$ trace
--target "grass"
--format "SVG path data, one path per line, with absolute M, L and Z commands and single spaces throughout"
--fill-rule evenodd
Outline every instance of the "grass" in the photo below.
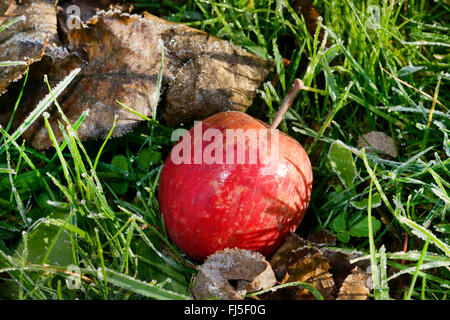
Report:
M 337 236 L 336 247 L 361 250 L 372 265 L 374 284 L 373 299 L 405 299 L 448 300 L 450 280 L 449 222 L 447 216 L 450 204 L 450 147 L 449 143 L 450 123 L 448 83 L 449 53 L 448 24 L 449 6 L 443 1 L 348 1 L 319 0 L 313 2 L 323 16 L 313 35 L 309 33 L 303 16 L 292 9 L 286 0 L 220 1 L 192 0 L 184 2 L 156 1 L 133 1 L 136 9 L 143 9 L 172 21 L 181 22 L 237 44 L 257 54 L 273 59 L 276 67 L 258 92 L 258 97 L 247 112 L 269 123 L 273 119 L 281 101 L 295 78 L 300 78 L 309 89 L 299 94 L 280 128 L 300 141 L 308 152 L 313 165 L 314 181 L 311 204 L 298 232 L 303 236 L 325 228 Z M 157 198 L 158 179 L 164 159 L 171 147 L 170 135 L 173 129 L 151 118 L 133 132 L 121 138 L 82 142 L 76 136 L 76 129 L 88 115 L 84 114 L 76 124 L 62 123 L 59 128 L 64 132 L 64 142 L 41 154 L 19 139 L 28 122 L 12 134 L 9 127 L 2 131 L 0 166 L 0 295 L 9 299 L 188 299 L 195 264 L 170 243 L 159 213 Z M 397 158 L 388 159 L 356 149 L 358 137 L 370 131 L 382 131 L 392 138 L 397 148 Z M 337 170 L 332 164 L 330 149 L 332 145 L 356 170 Z M 29 121 L 41 115 L 49 103 L 56 101 L 60 88 L 50 88 L 48 97 Z M 17 104 L 19 113 L 21 96 L 27 94 L 26 77 Z M 55 129 L 46 122 L 50 136 Z M 291 60 L 286 67 L 281 58 Z M 348 176 L 341 182 L 342 171 Z

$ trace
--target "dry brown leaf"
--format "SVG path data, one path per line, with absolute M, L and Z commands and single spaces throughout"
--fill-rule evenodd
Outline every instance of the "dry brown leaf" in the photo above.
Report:
M 68 19 L 67 14 L 71 13 L 75 14 L 75 10 L 70 10 L 75 6 L 79 8 L 81 16 L 81 21 L 87 22 L 95 15 L 102 10 L 108 11 L 117 9 L 123 12 L 129 11 L 130 7 L 126 4 L 118 2 L 120 1 L 106 0 L 65 0 L 61 1 L 58 1 L 59 10 L 61 10 L 64 12 L 60 12 L 65 16 L 60 16 Z M 65 23 L 67 21 L 61 21 L 61 23 Z
M 26 90 L 23 96 L 18 110 L 13 119 L 13 129 L 19 127 L 30 112 L 32 112 L 40 100 L 48 93 L 48 89 L 43 80 L 43 75 L 48 74 L 50 84 L 53 88 L 57 83 L 63 79 L 74 69 L 81 66 L 82 62 L 77 55 L 66 52 L 65 57 L 59 57 L 43 56 L 41 61 L 34 63 L 29 72 L 27 83 L 27 88 L 34 88 L 31 95 Z M 23 135 L 23 138 L 30 142 L 36 149 L 43 149 L 49 147 L 51 142 L 48 137 L 48 133 L 44 125 L 43 117 L 39 117 L 33 124 Z M 22 84 L 13 84 L 8 88 L 8 92 L 0 97 L 0 103 L 2 107 L 0 110 L 0 123 L 3 125 L 8 122 L 11 117 L 15 100 L 18 97 Z M 48 109 L 48 113 L 52 115 L 50 119 L 53 129 L 58 136 L 60 136 L 60 131 L 55 129 L 59 127 L 56 120 L 60 120 L 57 110 L 55 108 Z M 62 102 L 69 93 L 74 86 L 72 83 L 65 91 L 58 101 Z M 70 110 L 65 110 L 70 117 Z
M 335 299 L 338 295 L 339 291 L 345 282 L 344 292 L 350 293 L 353 288 L 355 291 L 355 299 L 361 293 L 365 292 L 364 288 L 355 285 L 355 281 L 364 276 L 368 282 L 370 279 L 370 275 L 367 271 L 369 267 L 369 262 L 365 260 L 354 263 L 349 262 L 362 255 L 357 251 L 349 252 L 341 250 L 328 248 L 323 244 L 314 243 L 301 238 L 296 233 L 291 233 L 287 238 L 285 242 L 271 257 L 270 262 L 278 280 L 283 283 L 298 281 L 307 282 L 319 290 L 325 299 Z M 267 295 L 265 299 L 311 299 L 314 297 L 305 289 L 293 287 L 288 287 L 276 291 Z
M 339 291 L 338 296 L 336 300 L 367 300 L 370 293 L 370 291 L 367 286 L 367 282 L 370 276 L 365 272 L 356 267 L 352 271 L 352 272 L 344 281 Z
M 335 249 L 329 249 L 324 247 L 320 249 L 324 257 L 329 261 L 331 268 L 331 272 L 335 281 L 336 287 L 338 289 L 340 288 L 347 277 L 357 265 L 362 271 L 367 272 L 370 264 L 368 260 L 364 260 L 356 263 L 351 263 L 351 260 L 355 259 L 361 256 L 362 254 L 356 251 L 351 252 Z
M 366 148 L 370 151 L 380 152 L 380 156 L 386 155 L 393 158 L 397 158 L 397 152 L 392 138 L 383 132 L 377 131 L 373 131 L 363 135 L 359 137 L 357 146 L 359 149 Z
M 330 266 L 327 260 L 323 258 L 322 254 L 318 252 L 289 266 L 287 272 L 287 278 L 284 283 L 295 282 L 304 282 L 309 284 L 319 290 L 324 299 L 332 299 L 335 289 L 334 281 L 332 276 L 329 272 Z M 295 288 L 295 299 L 300 300 L 309 300 L 314 299 L 313 295 L 308 290 L 301 288 Z
M 85 119 L 77 133 L 82 140 L 90 138 L 101 138 L 107 135 L 117 115 L 118 119 L 113 136 L 119 136 L 129 131 L 141 121 L 140 117 L 126 110 L 116 102 L 120 101 L 144 116 L 153 115 L 160 96 L 158 78 L 162 64 L 163 86 L 168 88 L 163 100 L 165 121 L 172 125 L 191 120 L 203 118 L 225 109 L 242 110 L 249 106 L 258 86 L 270 70 L 271 63 L 239 48 L 226 41 L 217 39 L 197 30 L 163 20 L 148 14 L 143 17 L 139 15 L 130 15 L 115 11 L 99 12 L 81 28 L 67 30 L 66 39 L 69 52 L 63 50 L 59 56 L 51 56 L 31 71 L 30 82 L 35 83 L 36 93 L 23 98 L 28 102 L 22 105 L 14 120 L 15 125 L 20 124 L 47 91 L 42 79 L 44 70 L 52 83 L 58 83 L 76 67 L 82 67 L 80 74 L 57 100 L 70 121 L 75 122 L 84 111 L 90 110 L 89 116 Z M 42 150 L 51 146 L 47 131 L 41 121 L 36 123 L 22 136 L 37 149 Z M 16 95 L 12 95 L 1 102 L 10 108 L 1 111 L 0 122 L 7 123 Z M 49 110 L 51 116 L 49 120 L 53 128 L 58 128 L 59 114 L 54 110 Z M 63 136 L 58 130 L 54 130 L 59 141 Z
M 209 256 L 198 268 L 199 271 L 194 281 L 192 292 L 195 298 L 201 300 L 206 299 L 217 298 L 225 300 L 241 300 L 245 294 L 270 288 L 275 285 L 276 281 L 275 276 L 270 265 L 261 254 L 247 250 L 237 249 L 226 249 Z M 236 282 L 235 287 L 229 281 Z
M 166 30 L 161 34 L 169 61 L 169 69 L 166 73 L 168 80 L 168 86 L 166 94 L 166 105 L 164 111 L 164 118 L 171 126 L 183 122 L 202 119 L 216 113 L 227 110 L 245 111 L 250 105 L 256 94 L 256 90 L 267 75 L 273 64 L 265 59 L 248 52 L 229 42 L 218 39 L 201 31 L 178 24 L 168 24 Z M 155 16 L 146 15 L 147 19 L 155 21 Z
M 0 71 L 0 94 L 3 94 L 11 83 L 20 79 L 25 73 L 28 65 L 40 60 L 44 53 L 55 55 L 63 54 L 64 50 L 58 47 L 59 42 L 57 34 L 57 27 L 55 1 L 47 1 L 43 0 L 39 1 L 25 0 L 18 3 L 13 0 L 0 0 L 0 6 L 1 22 L 4 26 L 13 19 L 19 19 L 0 33 L 0 61 L 22 61 L 26 64 L 6 67 L 2 67 Z
M 332 246 L 335 244 L 336 240 L 335 236 L 333 235 L 329 232 L 325 230 L 321 230 L 312 234 L 307 237 L 307 241 L 309 241 L 317 245 L 325 245 Z
M 115 1 L 107 0 L 69 0 L 65 1 L 59 1 L 57 9 L 58 27 L 63 42 L 68 43 L 67 36 L 70 28 L 77 28 L 81 27 L 81 22 L 86 23 L 101 10 L 119 10 L 122 12 L 129 12 L 132 7 L 126 4 Z
M 303 259 L 307 256 L 318 251 L 307 246 L 307 241 L 297 236 L 295 233 L 291 232 L 287 237 L 285 241 L 281 247 L 274 253 L 270 259 L 270 262 L 275 273 L 277 280 L 281 282 L 285 277 L 287 272 L 287 268 L 291 265 L 298 261 Z
M 77 132 L 80 139 L 95 138 L 101 138 L 107 135 L 114 121 L 114 116 L 118 116 L 117 125 L 113 136 L 119 136 L 129 131 L 142 119 L 123 108 L 116 101 L 120 101 L 142 114 L 148 116 L 157 103 L 155 97 L 158 92 L 156 84 L 161 60 L 161 45 L 158 39 L 158 34 L 153 26 L 149 25 L 139 16 L 122 15 L 118 12 L 109 12 L 100 14 L 92 19 L 88 28 L 74 29 L 70 30 L 68 37 L 70 44 L 69 49 L 75 54 L 68 54 L 62 59 L 47 60 L 33 70 L 32 79 L 43 79 L 40 70 L 45 71 L 52 82 L 59 82 L 75 68 L 81 66 L 82 70 L 80 74 L 59 98 L 58 101 L 69 120 L 75 122 L 85 110 L 90 110 L 89 114 L 83 122 Z M 42 121 L 37 121 L 23 135 L 37 150 L 45 149 L 51 146 L 46 127 L 42 125 Z M 61 118 L 57 111 L 49 110 L 50 116 L 49 121 L 54 130 L 58 140 L 62 140 L 62 133 L 56 129 Z M 34 107 L 39 99 L 35 99 L 36 103 L 23 104 L 21 112 L 16 114 L 14 122 L 20 124 L 27 115 Z M 36 96 L 41 99 L 47 89 L 42 82 L 40 93 Z M 148 41 L 154 42 L 154 47 L 148 45 Z

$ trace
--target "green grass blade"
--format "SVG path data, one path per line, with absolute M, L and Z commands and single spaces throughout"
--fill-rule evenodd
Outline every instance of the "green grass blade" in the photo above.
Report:
M 39 103 L 36 107 L 11 136 L 12 140 L 17 140 L 37 119 L 51 106 L 53 102 L 53 98 L 51 93 L 48 93 Z M 53 91 L 54 97 L 58 97 L 64 90 L 72 81 L 78 74 L 82 70 L 79 68 L 75 69 L 55 87 Z M 4 146 L 2 146 L 0 150 L 0 155 L 5 151 Z
M 0 266 L 3 270 L 3 268 L 8 268 L 2 272 L 6 272 L 14 279 L 19 283 L 23 283 L 23 288 L 29 293 L 29 297 L 34 299 L 41 300 L 45 300 L 46 296 L 42 293 L 37 284 L 26 274 L 22 274 L 19 267 L 15 264 L 12 259 L 5 254 L 1 249 L 0 251 Z
M 427 251 L 430 238 L 431 237 L 427 237 L 427 239 L 425 242 L 419 261 L 417 262 L 416 269 L 413 275 L 409 289 L 405 299 L 408 300 L 410 300 L 414 289 L 415 283 L 417 279 L 418 273 L 419 272 L 423 262 L 425 254 Z
M 158 287 L 158 286 L 153 284 L 135 279 L 129 276 L 115 271 L 110 269 L 105 268 L 104 271 L 109 283 L 117 286 L 123 289 L 129 290 L 133 292 L 141 295 L 147 297 L 160 300 L 189 300 L 190 297 Z M 96 274 L 97 272 L 93 273 Z

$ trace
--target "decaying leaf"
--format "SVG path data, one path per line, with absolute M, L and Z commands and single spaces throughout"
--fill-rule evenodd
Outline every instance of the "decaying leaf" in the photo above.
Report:
M 154 115 L 158 103 L 162 102 L 162 114 L 168 125 L 175 125 L 186 121 L 199 120 L 223 110 L 243 110 L 250 105 L 258 87 L 271 69 L 271 62 L 247 52 L 226 41 L 217 39 L 203 32 L 147 14 L 143 17 L 139 15 L 123 13 L 118 10 L 99 11 L 79 28 L 67 28 L 61 31 L 64 36 L 66 47 L 59 47 L 61 55 L 51 55 L 40 63 L 33 65 L 30 71 L 30 80 L 34 88 L 40 88 L 24 97 L 27 103 L 22 103 L 14 121 L 14 125 L 20 124 L 47 91 L 46 86 L 42 81 L 43 75 L 47 74 L 51 84 L 59 82 L 75 68 L 81 67 L 82 71 L 58 101 L 69 120 L 75 122 L 84 111 L 91 110 L 88 116 L 77 131 L 80 139 L 101 138 L 107 135 L 117 115 L 118 119 L 113 136 L 119 136 L 129 131 L 141 121 L 141 117 L 130 112 L 117 103 L 122 102 L 143 116 Z M 36 148 L 42 150 L 51 146 L 47 131 L 41 122 L 37 122 L 22 136 Z M 0 113 L 0 122 L 5 123 L 9 120 L 16 95 L 12 94 L 1 101 L 7 107 Z M 50 124 L 56 129 L 61 118 L 57 111 L 50 111 Z M 54 130 L 58 139 L 62 140 L 62 134 L 58 130 Z M 166 95 L 161 95 L 161 89 L 166 87 Z M 157 83 L 162 74 L 162 84 Z
M 110 129 L 116 115 L 118 119 L 114 136 L 122 135 L 130 130 L 142 119 L 120 106 L 117 101 L 129 106 L 139 113 L 148 116 L 158 101 L 154 99 L 157 93 L 157 79 L 160 67 L 161 55 L 161 43 L 158 39 L 158 33 L 155 26 L 149 24 L 138 15 L 122 15 L 118 12 L 111 11 L 107 13 L 103 12 L 91 20 L 88 27 L 70 30 L 68 36 L 69 48 L 72 53 L 61 59 L 46 59 L 32 70 L 31 81 L 41 82 L 44 70 L 52 82 L 58 82 L 66 76 L 74 67 L 82 67 L 81 73 L 72 84 L 58 100 L 66 116 L 73 122 L 77 120 L 84 111 L 90 110 L 89 114 L 77 132 L 81 139 L 106 136 Z M 48 148 L 51 144 L 46 127 L 42 125 L 42 121 L 37 121 L 24 133 L 24 138 L 32 143 L 35 148 L 42 149 Z M 14 123 L 21 123 L 23 119 L 32 109 L 36 103 L 23 104 L 21 112 L 17 114 Z M 53 128 L 58 128 L 58 122 L 62 119 L 55 108 L 50 113 L 49 121 Z M 42 88 L 36 96 L 36 102 L 44 95 L 46 89 L 42 84 L 37 88 Z M 62 139 L 62 133 L 58 130 L 54 130 L 58 139 Z M 147 42 L 152 42 L 155 46 L 149 46 Z
M 336 300 L 367 300 L 368 296 L 370 292 L 367 286 L 367 282 L 369 278 L 368 274 L 362 271 L 357 267 L 354 268 L 351 274 L 347 276 L 342 285 L 339 291 L 338 296 Z
M 362 255 L 358 252 L 348 252 L 329 248 L 326 246 L 305 240 L 292 232 L 287 238 L 285 242 L 274 254 L 271 258 L 270 262 L 278 280 L 282 283 L 296 282 L 298 281 L 308 283 L 317 289 L 325 299 L 333 300 L 339 297 L 341 299 L 361 299 L 366 298 L 369 291 L 367 285 L 371 280 L 370 274 L 367 271 L 370 264 L 366 261 L 359 261 L 353 264 L 349 261 Z M 302 287 L 293 287 L 295 286 L 281 289 L 269 294 L 264 297 L 266 299 L 297 299 L 301 300 L 314 298 L 312 294 Z
M 70 29 L 82 28 L 82 22 L 86 23 L 101 10 L 119 10 L 123 12 L 129 12 L 132 7 L 126 4 L 115 1 L 107 0 L 64 0 L 62 1 L 58 1 L 57 14 L 59 33 L 64 43 L 68 43 L 67 35 L 68 35 Z
M 305 282 L 315 287 L 325 299 L 332 299 L 335 288 L 333 277 L 329 272 L 330 266 L 327 260 L 318 252 L 307 257 L 289 266 L 287 270 L 287 277 L 285 278 L 285 282 Z M 295 288 L 295 299 L 300 300 L 308 300 L 313 299 L 313 295 L 308 290 L 301 288 Z
M 169 62 L 169 68 L 165 73 L 168 79 L 168 86 L 166 94 L 166 104 L 164 112 L 164 118 L 171 126 L 182 122 L 202 119 L 215 113 L 227 110 L 233 110 L 244 111 L 251 103 L 256 94 L 256 90 L 267 75 L 271 67 L 271 63 L 265 59 L 248 52 L 229 42 L 218 39 L 198 30 L 186 27 L 179 24 L 166 24 L 166 30 L 162 32 L 161 37 L 164 43 Z M 153 16 L 148 15 L 144 16 L 151 21 L 161 21 Z
M 48 94 L 48 89 L 43 80 L 43 75 L 47 74 L 50 80 L 50 84 L 52 89 L 74 70 L 82 65 L 80 58 L 76 55 L 67 53 L 62 57 L 43 56 L 41 61 L 34 63 L 30 69 L 27 82 L 27 86 L 34 89 L 31 94 L 24 93 L 19 107 L 13 118 L 12 126 L 14 130 L 20 126 L 43 98 Z M 48 137 L 48 133 L 45 128 L 43 118 L 39 117 L 33 124 L 22 136 L 28 141 L 32 142 L 32 145 L 41 149 L 48 147 L 51 143 Z M 0 97 L 0 105 L 3 105 L 0 109 L 0 124 L 4 125 L 11 119 L 14 110 L 12 107 L 19 94 L 22 84 L 12 84 L 8 89 L 7 93 Z M 54 132 L 59 135 L 58 124 L 53 121 L 57 118 L 53 116 L 51 119 Z M 66 88 L 64 92 L 59 98 L 63 97 L 72 89 L 73 83 Z M 55 108 L 51 108 L 46 111 L 52 115 L 58 112 Z
M 335 281 L 337 291 L 341 287 L 347 277 L 351 274 L 353 269 L 357 266 L 364 272 L 368 272 L 369 265 L 369 261 L 362 261 L 355 264 L 351 263 L 350 261 L 357 258 L 361 256 L 362 254 L 356 251 L 351 252 L 340 250 L 324 248 L 321 248 L 321 251 L 324 257 L 329 261 L 331 268 L 331 272 Z
M 19 1 L 9 0 L 0 0 L 0 12 L 1 16 L 0 21 L 3 26 L 14 21 L 0 33 L 0 62 L 8 61 L 21 62 L 23 63 L 5 67 L 0 67 L 0 94 L 4 93 L 6 89 L 11 83 L 20 79 L 25 73 L 28 65 L 40 60 L 44 53 L 55 55 L 61 54 L 64 50 L 58 46 L 57 25 L 56 16 L 55 1 L 47 0 L 34 1 L 30 0 Z
M 297 282 L 305 282 L 315 287 L 325 299 L 331 299 L 335 291 L 334 280 L 329 272 L 330 266 L 328 260 L 324 258 L 318 246 L 311 245 L 311 243 L 299 237 L 292 232 L 287 238 L 285 242 L 275 253 L 271 258 L 270 262 L 275 273 L 278 281 L 282 283 Z M 270 294 L 265 297 L 267 299 L 279 299 L 283 300 L 287 299 L 306 300 L 310 300 L 314 298 L 312 294 L 307 290 L 301 287 L 289 287 Z
M 310 248 L 307 248 L 307 241 L 299 237 L 293 233 L 290 233 L 283 244 L 271 257 L 270 262 L 275 273 L 277 280 L 281 282 L 284 278 L 287 272 L 287 268 L 291 265 L 297 261 L 305 258 L 311 252 Z
M 367 147 L 368 151 L 372 151 L 379 152 L 381 156 L 388 156 L 393 158 L 397 158 L 397 152 L 392 138 L 383 132 L 377 131 L 373 131 L 363 135 L 359 137 L 357 146 L 359 149 Z
M 198 267 L 199 271 L 194 281 L 192 292 L 196 299 L 204 299 L 217 298 L 227 300 L 238 300 L 242 299 L 246 293 L 253 292 L 270 288 L 275 285 L 276 281 L 275 276 L 270 265 L 261 254 L 247 250 L 237 249 L 226 249 L 217 252 L 207 258 L 203 264 Z M 235 282 L 235 286 L 231 285 Z
M 58 2 L 59 10 L 62 10 L 61 14 L 66 20 L 57 22 L 60 24 L 67 23 L 67 17 L 71 23 L 76 21 L 70 21 L 70 15 L 75 15 L 80 14 L 80 18 L 82 22 L 87 22 L 95 15 L 100 11 L 105 10 L 105 11 L 118 9 L 119 10 L 125 12 L 129 10 L 130 6 L 121 2 L 112 0 L 63 0 Z
M 308 236 L 306 240 L 320 246 L 320 245 L 324 245 L 333 246 L 336 242 L 336 237 L 332 234 L 329 232 L 325 230 L 320 230 Z

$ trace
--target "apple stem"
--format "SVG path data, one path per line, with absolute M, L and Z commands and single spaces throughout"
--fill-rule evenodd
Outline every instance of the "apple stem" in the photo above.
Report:
M 299 79 L 295 79 L 293 84 L 292 86 L 283 100 L 277 113 L 272 123 L 269 128 L 271 129 L 275 129 L 278 127 L 282 120 L 284 115 L 291 106 L 294 100 L 294 99 L 298 93 L 304 86 L 303 82 Z

